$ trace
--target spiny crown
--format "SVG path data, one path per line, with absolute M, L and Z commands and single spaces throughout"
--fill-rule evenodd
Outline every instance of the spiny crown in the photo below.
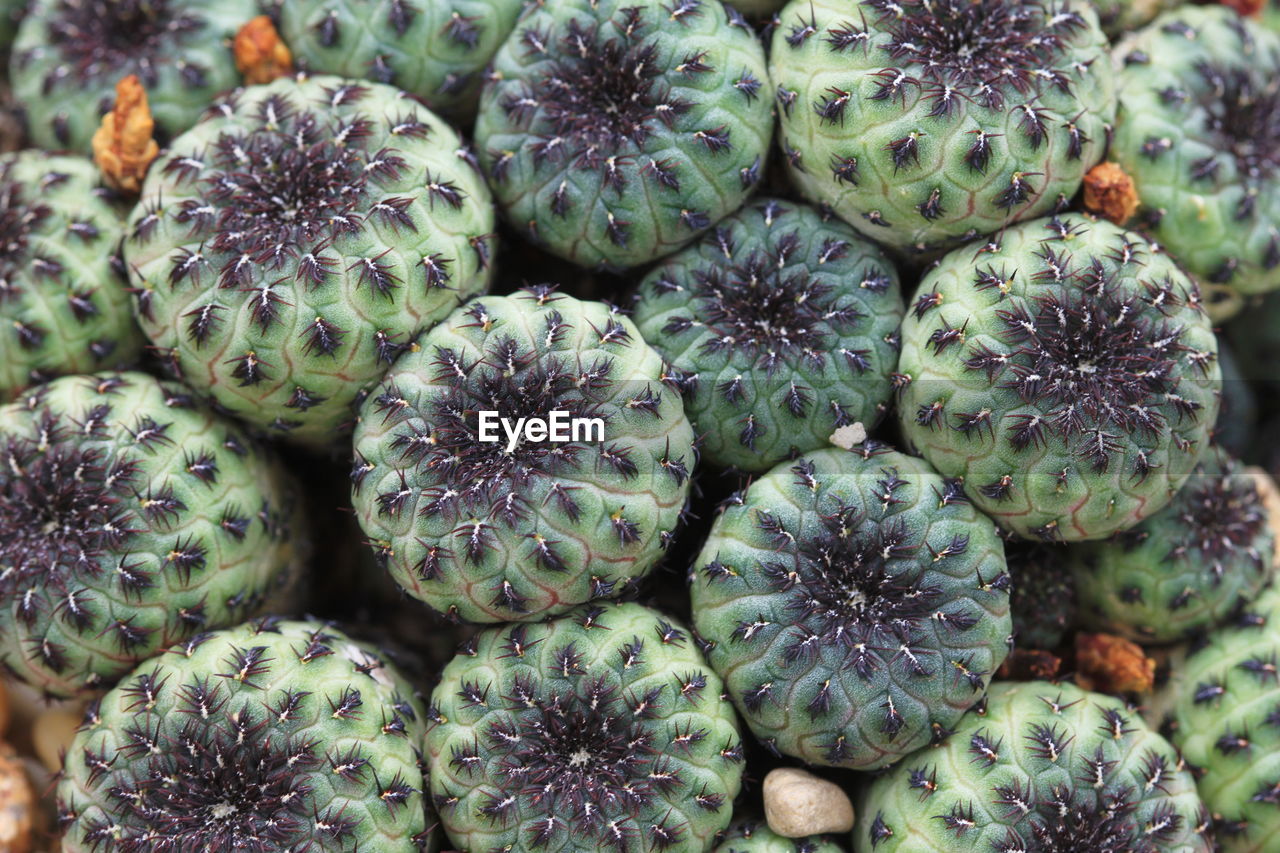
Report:
M 1202 61 L 1195 69 L 1208 87 L 1208 97 L 1202 97 L 1209 128 L 1222 142 L 1221 148 L 1234 158 L 1239 173 L 1250 183 L 1265 181 L 1280 173 L 1280 76 L 1263 70 L 1224 66 Z M 1212 156 L 1192 164 L 1193 174 L 1211 176 L 1218 166 Z M 1161 95 L 1167 99 L 1177 95 L 1166 92 Z
M 1040 411 L 1016 416 L 1007 438 L 1016 449 L 1044 445 L 1050 435 L 1075 441 L 1075 453 L 1097 471 L 1105 471 L 1121 448 L 1120 435 L 1158 434 L 1168 427 L 1166 408 L 1179 419 L 1199 419 L 1201 404 L 1178 395 L 1180 361 L 1187 360 L 1208 372 L 1216 354 L 1196 351 L 1181 342 L 1186 327 L 1169 318 L 1169 310 L 1190 304 L 1198 307 L 1198 295 L 1168 278 L 1158 281 L 1142 278 L 1136 287 L 1123 287 L 1120 278 L 1141 273 L 1143 248 L 1125 236 L 1108 254 L 1077 259 L 1070 251 L 1070 239 L 1088 226 L 1054 218 L 1046 227 L 1051 233 L 1037 253 L 1043 268 L 1032 276 L 1027 298 L 996 310 L 1002 340 L 1010 349 L 1004 353 L 979 343 L 972 346 L 964 363 L 967 370 L 983 372 L 987 378 Z M 988 268 L 979 270 L 972 286 L 979 290 L 1000 289 L 1002 301 L 1017 270 Z M 989 413 L 957 413 L 955 428 L 965 433 L 994 430 Z M 943 326 L 928 339 L 937 355 L 964 338 L 964 331 Z M 938 414 L 926 403 L 917 414 L 917 423 L 929 426 Z M 1140 452 L 1133 462 L 1140 479 L 1150 471 L 1146 455 Z M 931 294 L 924 294 L 917 303 L 917 315 L 928 309 Z
M 881 47 L 896 62 L 925 79 L 911 81 L 934 105 L 936 114 L 948 114 L 965 97 L 989 109 L 1001 110 L 1011 92 L 1025 97 L 1049 85 L 1068 93 L 1070 86 L 1068 71 L 1057 64 L 1062 61 L 1069 41 L 1087 26 L 1083 18 L 1065 5 L 1019 0 L 884 0 L 863 0 L 863 5 L 877 13 L 876 26 L 888 32 L 891 39 Z M 867 30 L 848 23 L 828 37 L 833 49 L 840 50 L 866 43 Z M 903 95 L 897 69 L 881 71 L 878 98 L 888 98 Z M 1039 122 L 1038 115 L 1025 116 L 1023 121 Z
M 157 69 L 149 57 L 196 37 L 205 24 L 203 19 L 186 11 L 179 11 L 170 0 L 58 0 L 49 17 L 49 40 L 65 61 L 64 69 L 51 70 L 46 78 L 46 86 L 57 83 L 63 70 L 68 69 L 83 80 L 98 77 L 122 74 L 120 69 L 126 68 L 138 74 L 145 86 L 158 83 Z M 193 85 L 203 85 L 203 73 L 198 66 L 188 63 L 181 69 Z
M 730 263 L 702 265 L 692 270 L 692 290 L 697 299 L 693 316 L 677 315 L 668 320 L 662 332 L 674 336 L 696 325 L 704 325 L 715 335 L 700 345 L 706 355 L 732 349 L 754 355 L 758 366 L 771 374 L 789 358 L 799 357 L 818 369 L 826 362 L 829 329 L 846 330 L 866 315 L 853 306 L 835 307 L 831 286 L 811 276 L 796 255 L 802 242 L 796 229 L 779 235 L 769 230 L 761 246 L 753 239 L 748 247 L 737 246 L 730 228 L 718 227 L 712 235 L 720 252 Z M 841 257 L 850 249 L 848 241 L 827 238 L 821 249 L 824 262 Z M 888 277 L 878 270 L 869 270 L 861 286 L 881 293 L 891 285 Z M 865 349 L 841 351 L 855 370 L 864 373 L 870 366 Z M 768 224 L 784 211 L 776 201 L 768 201 L 759 212 Z M 682 286 L 665 275 L 654 282 L 658 293 L 670 292 Z
M 615 19 L 583 25 L 575 18 L 570 19 L 558 39 L 557 56 L 550 68 L 520 94 L 506 97 L 501 107 L 516 120 L 538 109 L 555 131 L 532 148 L 536 162 L 574 158 L 583 168 L 593 168 L 619 152 L 642 150 L 656 119 L 669 125 L 692 106 L 656 81 L 662 72 L 652 37 L 657 31 L 640 6 L 625 7 Z M 542 54 L 553 35 L 530 26 L 520 36 L 527 49 Z

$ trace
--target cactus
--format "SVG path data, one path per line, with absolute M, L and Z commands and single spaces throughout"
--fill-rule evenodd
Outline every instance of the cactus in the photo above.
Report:
M 980 697 L 1008 651 L 1011 628 L 1005 555 L 994 525 L 970 506 L 955 483 L 944 480 L 924 462 L 870 441 L 854 452 L 828 448 L 776 467 L 729 501 L 697 558 L 690 582 L 695 628 L 709 646 L 708 657 L 750 729 L 773 751 L 817 764 L 866 770 L 886 767 L 949 730 Z
M 903 310 L 896 271 L 885 255 L 846 225 L 803 205 L 791 205 L 775 199 L 759 199 L 719 224 L 706 237 L 655 268 L 639 286 L 633 317 L 641 332 L 684 379 L 687 412 L 701 438 L 702 456 L 714 464 L 761 472 L 792 455 L 825 447 L 833 430 L 856 423 L 875 424 L 887 408 L 891 390 L 890 375 L 897 363 L 898 329 Z

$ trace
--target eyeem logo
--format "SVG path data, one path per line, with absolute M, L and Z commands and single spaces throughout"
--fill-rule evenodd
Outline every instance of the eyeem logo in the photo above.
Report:
M 548 417 L 522 417 L 514 419 L 502 417 L 499 412 L 483 410 L 478 412 L 478 425 L 477 434 L 479 441 L 486 443 L 498 443 L 502 440 L 498 433 L 500 427 L 506 438 L 505 452 L 511 453 L 521 441 L 533 443 L 600 442 L 604 441 L 604 418 L 573 417 L 568 411 L 551 411 Z

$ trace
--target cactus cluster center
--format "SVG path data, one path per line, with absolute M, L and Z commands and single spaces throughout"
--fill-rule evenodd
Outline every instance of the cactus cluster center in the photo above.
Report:
M 1194 480 L 1185 486 L 1189 499 L 1180 515 L 1184 533 L 1181 543 L 1176 547 L 1175 554 L 1180 554 L 1190 549 L 1197 549 L 1202 555 L 1216 559 L 1222 559 L 1235 552 L 1251 548 L 1266 522 L 1267 516 L 1256 488 L 1251 481 L 1237 477 L 1221 476 L 1198 482 Z
M 1210 95 L 1206 107 L 1209 129 L 1223 141 L 1220 149 L 1228 152 L 1235 159 L 1239 172 L 1251 180 L 1262 180 L 1280 172 L 1280 78 L 1271 77 L 1259 86 L 1256 73 L 1243 68 L 1228 68 L 1205 62 L 1196 69 L 1208 87 Z
M 94 70 L 132 66 L 139 56 L 154 53 L 165 43 L 199 31 L 202 23 L 192 15 L 175 13 L 167 0 L 59 0 L 55 12 L 50 18 L 50 34 L 58 49 L 71 67 L 81 74 L 89 74 Z

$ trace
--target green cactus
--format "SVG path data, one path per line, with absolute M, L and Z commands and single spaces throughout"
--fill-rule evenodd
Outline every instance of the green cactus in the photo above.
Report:
M 194 125 L 218 94 L 241 82 L 229 44 L 240 27 L 259 13 L 253 0 L 34 0 L 16 35 L 10 62 L 10 79 L 18 102 L 24 107 L 30 139 L 40 148 L 69 150 L 89 155 L 92 136 L 115 101 L 115 85 L 124 77 L 135 73 L 144 87 L 160 139 L 168 140 Z
M 828 218 L 808 207 L 761 198 L 720 223 L 705 238 L 656 267 L 641 283 L 632 315 L 641 333 L 684 379 L 686 408 L 701 439 L 702 454 L 712 464 L 762 472 L 791 455 L 825 447 L 835 429 L 858 422 L 873 425 L 888 407 L 903 307 L 896 270 L 878 249 L 840 221 Z
M 1086 626 L 1146 643 L 1169 643 L 1214 629 L 1225 623 L 1270 582 L 1275 563 L 1275 537 L 1255 478 L 1246 473 L 1238 462 L 1217 448 L 1211 450 L 1170 504 L 1135 527 L 1101 542 L 1082 543 L 1073 550 L 1072 564 L 1080 602 L 1080 614 Z
M 1167 13 L 1117 48 L 1123 93 L 1110 155 L 1132 177 L 1140 199 L 1139 222 L 1212 291 L 1223 290 L 1221 308 L 1217 297 L 1207 300 L 1216 317 L 1240 309 L 1232 294 L 1252 294 L 1280 288 L 1280 37 L 1225 6 L 1187 6 Z
M 783 837 L 772 831 L 764 821 L 750 819 L 735 819 L 734 823 L 720 837 L 719 842 L 711 853 L 843 853 L 843 848 L 830 836 L 808 836 L 800 838 Z
M 368 79 L 395 86 L 422 98 L 432 110 L 465 119 L 474 116 L 484 69 L 512 30 L 526 0 L 449 0 L 415 3 L 408 0 L 291 0 L 280 4 L 281 34 L 292 50 L 296 64 L 313 72 Z
M 909 253 L 930 253 L 1064 207 L 1102 154 L 1116 110 L 1115 77 L 1094 9 L 1084 1 L 992 0 L 978 3 L 967 0 L 874 0 L 860 4 L 842 0 L 790 0 L 772 34 L 770 70 L 779 110 L 780 142 L 794 185 L 810 201 L 830 205 L 835 213 L 874 240 Z
M 955 483 L 944 480 L 925 463 L 872 441 L 853 452 L 829 448 L 778 466 L 731 500 L 714 524 L 690 578 L 695 628 L 709 646 L 708 657 L 749 727 L 771 750 L 816 764 L 866 770 L 886 767 L 950 729 L 980 696 L 1007 653 L 1011 627 L 1003 546 L 992 523 L 972 509 Z
M 251 424 L 301 444 L 330 445 L 342 440 L 363 389 L 379 380 L 394 358 L 469 296 L 488 287 L 494 209 L 455 131 L 398 89 L 326 77 L 298 77 L 232 92 L 204 121 L 178 139 L 152 167 L 130 221 L 125 250 L 143 329 L 175 372 L 196 389 Z
M 978 250 L 960 249 L 944 258 L 925 275 L 902 329 L 898 414 L 907 440 L 945 476 L 960 478 L 976 506 L 1018 537 L 1073 541 L 1104 538 L 1132 526 L 1167 505 L 1204 453 L 1219 407 L 1220 372 L 1216 341 L 1194 282 L 1152 244 L 1109 223 L 1073 213 L 1012 227 Z
M 497 55 L 482 97 L 475 133 L 481 161 L 500 206 L 513 226 L 550 251 L 585 267 L 625 268 L 647 263 L 683 246 L 739 206 L 759 180 L 771 137 L 772 116 L 765 82 L 768 77 L 761 43 L 739 13 L 713 0 L 560 0 L 531 7 Z
M 1061 544 L 1015 542 L 1006 543 L 1006 557 L 1012 581 L 1010 605 L 1015 645 L 1020 649 L 1052 650 L 1058 648 L 1076 623 L 1079 609 L 1075 582 L 1068 557 L 1070 548 Z
M 743 754 L 733 710 L 686 630 L 637 603 L 585 607 L 553 621 L 495 627 L 483 632 L 446 667 L 432 697 L 427 738 L 433 800 L 449 838 L 460 850 L 624 851 L 694 853 L 710 850 L 717 833 L 726 828 L 743 773 Z
M 422 702 L 406 679 L 374 650 L 326 624 L 265 619 L 230 629 L 201 634 L 146 663 L 90 707 L 68 753 L 57 795 L 64 853 L 116 853 L 165 850 L 248 851 L 371 851 L 402 853 L 435 849 L 434 819 L 426 793 L 426 772 L 422 749 L 427 724 Z
M 855 853 L 948 853 L 958 847 L 997 853 L 1207 853 L 1212 850 L 1208 814 L 1197 793 L 1194 781 L 1171 746 L 1119 700 L 1063 683 L 995 683 L 981 712 L 968 714 L 941 748 L 922 750 L 871 782 L 861 800 L 854 842 Z
M 1213 442 L 1235 456 L 1240 458 L 1247 453 L 1258 432 L 1259 408 L 1258 389 L 1245 373 L 1245 369 L 1221 331 L 1218 336 L 1219 348 L 1219 360 L 1222 372 L 1222 390 L 1220 411 L 1213 433 Z
M 688 496 L 694 463 L 693 433 L 676 392 L 666 387 L 662 360 L 640 337 L 633 324 L 608 306 L 560 295 L 540 285 L 510 296 L 474 299 L 426 335 L 417 349 L 401 357 L 365 402 L 355 436 L 352 502 L 364 531 L 391 574 L 410 594 L 451 617 L 476 622 L 527 621 L 562 612 L 591 599 L 622 596 L 656 563 L 668 545 Z M 543 420 L 563 434 L 534 435 L 517 426 L 522 419 Z
M 52 695 L 65 696 L 104 688 L 162 648 L 203 631 L 233 624 L 262 610 L 292 580 L 306 553 L 301 507 L 281 467 L 227 421 L 198 406 L 185 388 L 137 373 L 61 377 L 0 409 L 0 661 L 11 673 Z
M 1096 11 L 1103 31 L 1115 41 L 1125 35 L 1148 24 L 1161 13 L 1181 6 L 1185 0 L 1091 0 Z
M 1199 790 L 1213 816 L 1218 848 L 1225 853 L 1270 853 L 1280 832 L 1280 733 L 1276 723 L 1280 694 L 1276 675 L 1280 649 L 1280 588 L 1272 587 L 1239 617 L 1236 624 L 1213 632 L 1179 664 L 1170 683 L 1153 704 L 1166 707 L 1166 724 L 1171 738 L 1195 773 Z
M 0 402 L 10 401 L 25 388 L 56 376 L 129 366 L 140 355 L 145 339 L 132 316 L 124 270 L 118 251 L 125 223 L 113 193 L 101 186 L 99 172 L 87 159 L 26 151 L 0 157 L 0 326 Z

